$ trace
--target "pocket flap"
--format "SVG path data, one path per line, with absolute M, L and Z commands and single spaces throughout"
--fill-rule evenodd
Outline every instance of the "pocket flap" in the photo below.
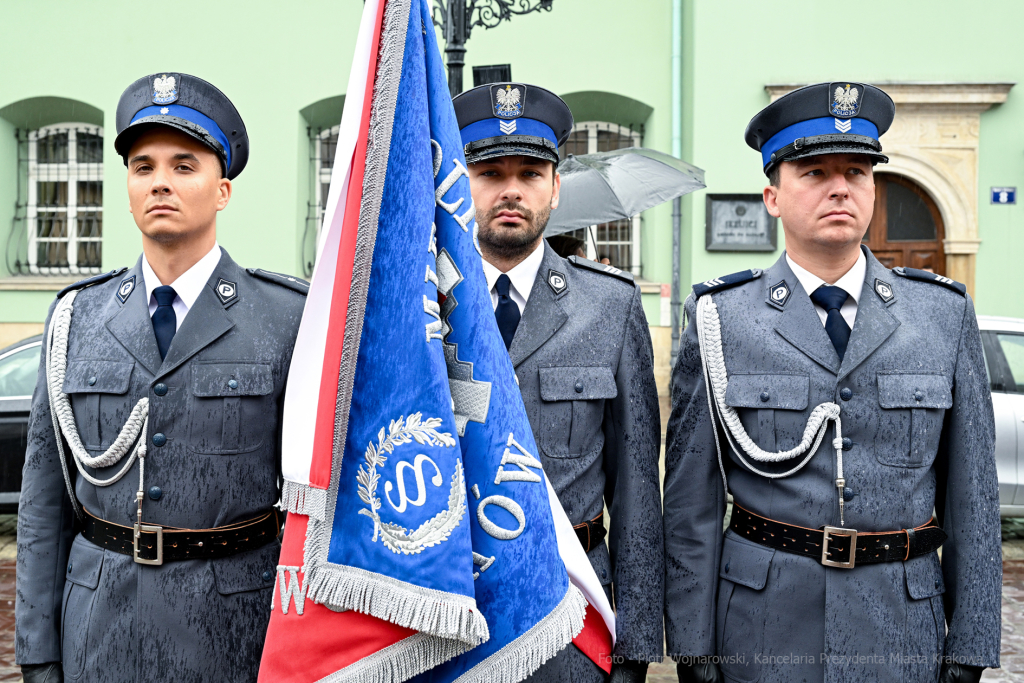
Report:
M 774 549 L 759 545 L 743 539 L 730 530 L 726 534 L 724 540 L 720 568 L 720 577 L 734 583 L 738 584 L 757 590 L 763 589 L 766 583 L 771 561 L 775 553 Z
M 588 367 L 539 367 L 540 393 L 543 401 L 566 401 L 608 399 L 617 397 L 617 389 L 614 376 L 609 366 L 592 366 Z
M 128 391 L 132 371 L 134 367 L 134 362 L 125 362 L 101 360 L 68 360 L 66 376 L 62 388 L 64 394 L 87 393 L 123 394 Z
M 737 374 L 729 376 L 725 400 L 727 405 L 732 407 L 762 409 L 804 410 L 808 407 L 809 393 L 809 376 L 797 374 Z
M 877 374 L 880 406 L 886 409 L 907 408 L 947 409 L 952 406 L 952 394 L 948 379 L 942 374 L 909 374 L 895 373 Z
M 933 553 L 908 560 L 903 563 L 905 569 L 907 589 L 910 596 L 917 600 L 933 597 L 944 593 L 944 582 L 940 564 L 937 553 Z
M 198 397 L 243 396 L 258 396 L 270 394 L 273 388 L 273 378 L 270 364 L 262 363 L 235 363 L 214 361 L 196 364 L 192 371 L 193 394 Z
M 66 572 L 66 581 L 94 590 L 98 587 L 104 556 L 103 549 L 86 540 L 80 534 L 75 540 L 72 547 Z
M 218 592 L 224 595 L 273 587 L 277 576 L 277 563 L 282 545 L 275 539 L 263 547 L 220 559 L 211 562 Z

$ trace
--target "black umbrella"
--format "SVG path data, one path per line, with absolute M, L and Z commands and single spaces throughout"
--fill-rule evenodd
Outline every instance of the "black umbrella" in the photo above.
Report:
M 632 217 L 650 208 L 705 187 L 703 170 L 669 155 L 647 148 L 633 147 L 579 156 L 571 155 L 559 164 L 558 169 L 561 176 L 560 206 L 552 212 L 544 236 L 551 236 L 594 225 Z

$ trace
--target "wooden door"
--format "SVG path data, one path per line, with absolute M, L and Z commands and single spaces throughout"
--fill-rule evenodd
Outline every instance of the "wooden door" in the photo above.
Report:
M 945 276 L 945 257 L 943 248 L 944 228 L 941 215 L 934 201 L 920 186 L 905 177 L 894 174 L 878 173 L 875 177 L 876 196 L 873 216 L 863 242 L 886 268 L 901 266 L 926 270 Z

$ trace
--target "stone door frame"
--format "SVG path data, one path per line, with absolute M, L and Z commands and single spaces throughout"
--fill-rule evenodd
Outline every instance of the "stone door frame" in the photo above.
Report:
M 947 276 L 964 283 L 973 297 L 975 281 L 975 260 L 981 240 L 978 225 L 978 166 L 981 114 L 993 106 L 1005 102 L 1014 83 L 998 82 L 879 82 L 875 84 L 889 94 L 897 105 L 896 116 L 891 129 L 881 137 L 884 153 L 891 159 L 883 171 L 903 175 L 920 185 L 937 204 L 945 226 L 944 250 Z M 772 101 L 801 86 L 796 84 L 771 84 L 764 86 Z

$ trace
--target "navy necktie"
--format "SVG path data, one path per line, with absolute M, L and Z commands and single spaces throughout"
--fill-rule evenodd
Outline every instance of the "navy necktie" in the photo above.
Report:
M 175 313 L 172 304 L 176 296 L 175 290 L 170 286 L 163 285 L 153 289 L 153 295 L 157 302 L 158 306 L 152 317 L 152 322 L 161 359 L 164 359 L 175 334 L 177 325 Z
M 823 308 L 827 313 L 825 324 L 825 329 L 840 359 L 844 358 L 851 332 L 850 328 L 841 314 L 840 309 L 846 301 L 849 295 L 846 291 L 839 287 L 834 286 L 822 285 L 813 292 L 810 297 L 813 302 Z
M 496 281 L 495 288 L 499 296 L 495 314 L 499 329 L 507 350 L 509 349 L 521 317 L 518 305 L 511 298 L 509 293 L 511 282 L 507 274 L 501 274 Z

